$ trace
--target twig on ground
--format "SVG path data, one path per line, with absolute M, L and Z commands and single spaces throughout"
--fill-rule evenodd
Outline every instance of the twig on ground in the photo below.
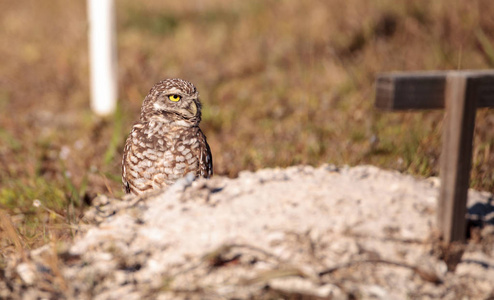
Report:
M 401 267 L 410 269 L 422 279 L 436 284 L 442 283 L 442 281 L 437 274 L 434 273 L 419 267 L 404 263 L 387 260 L 381 259 L 367 259 L 369 260 L 352 261 L 335 266 L 322 271 L 318 273 L 319 277 L 325 276 L 335 272 L 342 269 L 349 268 L 356 265 L 368 263 L 375 264 L 383 264 Z

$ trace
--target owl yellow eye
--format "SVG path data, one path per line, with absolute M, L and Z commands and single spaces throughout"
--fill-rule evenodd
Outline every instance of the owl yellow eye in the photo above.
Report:
M 179 95 L 177 95 L 173 94 L 175 95 L 170 95 L 168 96 L 169 100 L 173 101 L 174 102 L 179 102 L 177 101 L 181 100 L 182 97 Z

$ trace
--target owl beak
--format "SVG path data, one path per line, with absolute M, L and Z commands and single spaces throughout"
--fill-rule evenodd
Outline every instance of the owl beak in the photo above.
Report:
M 192 115 L 195 116 L 197 115 L 198 108 L 196 103 L 194 102 L 192 102 L 188 109 L 189 109 L 189 113 L 190 111 Z
M 187 119 L 196 117 L 196 116 L 198 112 L 198 107 L 196 103 L 194 102 L 193 102 L 188 106 L 177 111 L 184 117 L 187 118 Z

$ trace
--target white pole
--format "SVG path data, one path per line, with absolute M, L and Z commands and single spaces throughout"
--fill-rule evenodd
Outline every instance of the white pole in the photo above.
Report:
M 89 38 L 90 66 L 91 82 L 91 108 L 97 114 L 103 116 L 109 115 L 115 112 L 117 95 L 117 68 L 116 35 L 114 4 L 114 0 L 88 0 Z

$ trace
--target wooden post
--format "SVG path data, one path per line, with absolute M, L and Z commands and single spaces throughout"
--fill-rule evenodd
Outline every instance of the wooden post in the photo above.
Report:
M 116 45 L 116 36 L 114 4 L 114 0 L 88 0 L 89 38 L 91 85 L 91 107 L 96 114 L 103 116 L 112 114 L 116 110 L 117 88 L 117 68 Z
M 393 110 L 426 109 L 445 108 L 446 112 L 443 133 L 443 141 L 440 170 L 441 186 L 438 200 L 437 215 L 438 226 L 445 241 L 449 243 L 455 241 L 464 241 L 466 237 L 466 207 L 472 156 L 472 148 L 476 109 L 480 107 L 494 107 L 494 71 L 448 71 L 443 72 L 388 73 L 379 75 L 376 82 L 376 99 L 375 106 L 380 109 Z
M 440 173 L 441 183 L 437 215 L 438 225 L 442 232 L 445 242 L 456 241 L 463 241 L 466 236 L 466 224 L 465 220 L 467 196 L 469 185 L 469 177 L 471 166 L 473 137 L 477 102 L 473 78 L 468 78 L 466 74 L 456 72 L 447 75 L 445 95 L 445 116 L 443 128 L 443 141 L 440 164 Z

